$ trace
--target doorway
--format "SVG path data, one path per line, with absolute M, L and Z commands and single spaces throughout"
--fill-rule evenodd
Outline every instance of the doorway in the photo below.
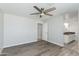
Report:
M 36 25 L 38 26 L 37 29 L 38 33 L 37 31 L 38 35 L 38 41 L 42 40 L 42 36 L 43 24 L 39 23 Z
M 70 11 L 66 14 L 65 14 L 64 27 L 65 30 L 64 35 L 64 39 L 65 47 L 71 50 L 72 51 L 79 52 L 78 49 L 78 35 L 79 31 L 78 28 L 79 30 L 78 24 L 79 26 L 78 21 L 78 11 L 75 10 L 73 11 L 70 12 Z

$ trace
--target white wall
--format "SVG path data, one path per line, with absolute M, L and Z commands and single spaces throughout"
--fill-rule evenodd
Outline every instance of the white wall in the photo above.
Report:
M 64 22 L 68 23 L 70 25 L 68 26 L 68 30 L 72 32 L 78 33 L 79 32 L 79 29 L 78 29 L 79 28 L 78 26 L 78 11 L 76 10 L 76 11 L 72 11 L 68 13 L 69 16 L 67 18 L 65 17 L 65 21 Z M 66 16 L 66 15 L 65 16 Z
M 1 52 L 3 45 L 3 14 L 1 10 L 0 11 L 0 52 Z
M 58 16 L 50 18 L 47 22 L 48 24 L 48 36 L 47 34 L 48 38 L 47 41 L 51 42 L 52 43 L 56 44 L 60 46 L 64 46 L 64 35 L 63 37 L 64 29 L 64 21 L 63 16 Z
M 34 19 L 25 18 L 27 17 L 22 17 L 14 15 L 8 14 L 4 14 L 4 47 L 8 47 L 17 45 L 22 44 L 24 44 L 37 41 L 37 25 L 36 21 L 32 20 Z

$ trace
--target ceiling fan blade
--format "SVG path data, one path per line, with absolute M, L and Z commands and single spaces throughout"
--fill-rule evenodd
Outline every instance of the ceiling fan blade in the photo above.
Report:
M 45 14 L 46 13 L 56 10 L 56 8 L 54 7 L 52 8 L 48 8 L 50 9 L 45 10 Z
M 50 14 L 47 13 L 47 14 L 44 15 L 52 16 L 54 15 Z
M 29 15 L 36 15 L 41 13 L 32 13 Z
M 41 13 L 42 12 L 41 9 L 40 9 L 36 6 L 32 6 Z

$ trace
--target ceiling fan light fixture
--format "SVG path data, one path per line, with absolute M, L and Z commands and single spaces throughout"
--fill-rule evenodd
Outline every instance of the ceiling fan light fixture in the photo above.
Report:
M 42 17 L 44 14 L 45 13 L 41 13 Z
M 39 13 L 40 17 L 40 18 L 45 15 L 52 16 L 52 14 L 47 13 L 55 10 L 57 9 L 54 7 L 44 10 L 44 8 L 40 8 L 36 6 L 32 6 L 38 11 L 40 12 L 38 13 L 33 13 L 30 15 L 38 15 Z

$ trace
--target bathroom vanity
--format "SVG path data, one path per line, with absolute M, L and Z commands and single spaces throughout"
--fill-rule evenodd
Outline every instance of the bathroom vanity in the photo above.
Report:
M 71 43 L 70 42 L 75 40 L 75 32 L 64 32 L 64 34 L 65 44 Z

